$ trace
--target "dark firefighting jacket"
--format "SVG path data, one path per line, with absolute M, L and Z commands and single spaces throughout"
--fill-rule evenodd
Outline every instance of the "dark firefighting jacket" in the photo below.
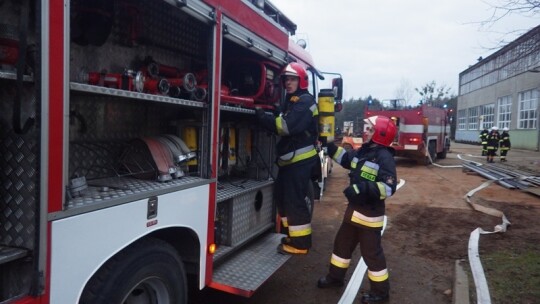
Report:
M 306 90 L 297 90 L 295 93 L 286 95 L 286 102 L 280 115 L 276 117 L 270 115 L 266 115 L 260 118 L 261 125 L 266 129 L 280 136 L 281 136 L 276 148 L 278 157 L 277 162 L 278 166 L 285 166 L 301 162 L 316 156 L 317 152 L 315 148 L 315 144 L 318 137 L 318 110 L 313 96 Z
M 395 194 L 397 183 L 396 168 L 394 158 L 395 151 L 392 148 L 379 145 L 370 141 L 362 145 L 360 149 L 347 152 L 344 148 L 336 147 L 332 142 L 328 146 L 328 152 L 334 160 L 346 169 L 350 170 L 349 176 L 350 180 L 350 184 L 358 194 L 348 198 L 349 207 L 345 215 L 345 220 L 360 226 L 375 229 L 382 229 L 385 211 L 385 199 Z
M 500 142 L 500 146 L 501 150 L 509 150 L 511 147 L 510 136 L 508 132 L 504 131 L 503 132 L 501 135 Z
M 481 144 L 486 145 L 487 145 L 488 138 L 489 132 L 487 129 L 483 129 L 485 130 L 482 130 L 479 136 L 481 143 Z
M 488 145 L 487 149 L 490 150 L 498 150 L 499 145 L 500 135 L 497 131 L 491 131 L 488 136 L 487 141 L 488 141 Z

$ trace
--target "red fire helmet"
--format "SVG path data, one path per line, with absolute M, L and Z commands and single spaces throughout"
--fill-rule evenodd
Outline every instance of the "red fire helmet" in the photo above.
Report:
M 373 130 L 373 134 L 371 140 L 376 143 L 386 146 L 390 146 L 393 141 L 396 134 L 397 130 L 396 126 L 393 120 L 385 116 L 371 116 L 363 121 L 368 124 Z
M 286 66 L 281 75 L 282 77 L 285 76 L 295 76 L 299 78 L 299 88 L 302 89 L 307 89 L 309 84 L 308 83 L 308 76 L 306 71 L 300 64 L 293 62 Z

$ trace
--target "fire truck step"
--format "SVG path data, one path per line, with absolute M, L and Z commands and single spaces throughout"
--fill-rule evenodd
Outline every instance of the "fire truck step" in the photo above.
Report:
M 272 233 L 262 237 L 262 238 L 235 253 L 214 270 L 212 282 L 209 287 L 234 294 L 249 297 L 275 272 L 291 257 L 277 253 L 277 247 L 281 239 L 285 235 Z
M 11 247 L 4 246 L 0 246 L 0 265 L 23 257 L 27 255 L 27 251 L 26 249 Z

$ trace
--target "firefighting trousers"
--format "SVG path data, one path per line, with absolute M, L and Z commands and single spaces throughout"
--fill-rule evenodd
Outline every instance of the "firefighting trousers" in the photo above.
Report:
M 501 147 L 501 151 L 500 153 L 501 159 L 506 159 L 506 156 L 508 152 L 509 148 L 503 147 L 502 149 Z
M 309 183 L 311 183 L 311 174 L 313 166 L 319 162 L 315 156 L 314 158 L 306 160 L 299 164 L 295 164 L 279 168 L 278 175 L 274 185 L 274 197 L 277 207 L 278 213 L 282 219 L 282 226 L 287 228 L 281 231 L 288 234 L 290 241 L 289 245 L 299 249 L 309 249 L 312 243 L 311 226 L 312 206 L 309 206 L 306 199 L 308 190 Z
M 378 294 L 387 294 L 389 291 L 389 283 L 385 257 L 381 243 L 381 231 L 367 228 L 363 228 L 347 222 L 343 222 L 335 237 L 333 253 L 330 261 L 329 274 L 332 278 L 343 280 L 350 265 L 352 254 L 358 244 L 359 244 L 361 255 L 368 268 L 368 278 L 370 282 L 371 292 Z

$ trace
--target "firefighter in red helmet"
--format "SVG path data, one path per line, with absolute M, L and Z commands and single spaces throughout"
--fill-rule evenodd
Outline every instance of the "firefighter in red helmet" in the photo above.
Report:
M 333 252 L 330 260 L 329 273 L 318 280 L 318 288 L 338 287 L 343 286 L 345 275 L 351 261 L 352 254 L 357 244 L 359 244 L 362 256 L 368 268 L 368 276 L 371 289 L 362 295 L 360 303 L 381 303 L 387 301 L 389 297 L 389 287 L 388 272 L 385 257 L 381 243 L 381 234 L 385 212 L 385 199 L 395 194 L 397 180 L 394 156 L 394 149 L 390 147 L 397 132 L 396 126 L 392 120 L 383 116 L 373 116 L 363 120 L 369 126 L 367 141 L 357 150 L 348 152 L 332 143 L 328 144 L 328 152 L 334 160 L 350 171 L 350 184 L 344 191 L 348 204 L 342 223 L 335 238 Z
M 307 254 L 312 242 L 311 227 L 311 207 L 306 202 L 306 198 L 313 168 L 319 163 L 317 152 L 315 146 L 318 136 L 318 110 L 314 98 L 307 90 L 309 82 L 306 70 L 299 63 L 290 63 L 284 69 L 281 76 L 286 93 L 285 102 L 278 117 L 266 113 L 261 109 L 256 109 L 256 115 L 260 124 L 266 129 L 281 137 L 277 145 L 277 163 L 279 170 L 274 186 L 274 197 L 282 224 L 282 232 L 286 234 L 278 248 L 278 252 L 285 254 Z

